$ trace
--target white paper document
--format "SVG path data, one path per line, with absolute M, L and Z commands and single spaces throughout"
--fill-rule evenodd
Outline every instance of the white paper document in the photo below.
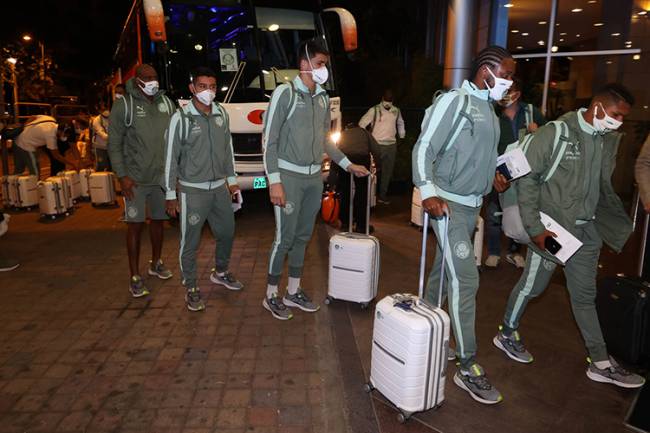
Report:
M 523 152 L 520 148 L 517 148 L 506 152 L 502 155 L 498 156 L 497 161 L 497 170 L 506 177 L 507 180 L 513 180 L 524 176 L 530 172 L 531 168 Z
M 541 221 L 545 228 L 558 236 L 554 239 L 561 245 L 561 248 L 554 256 L 564 264 L 570 258 L 582 247 L 583 243 L 579 240 L 563 227 L 550 217 L 544 213 L 540 212 Z
M 232 200 L 232 204 L 233 212 L 235 212 L 241 209 L 243 201 L 243 197 L 241 193 L 241 191 L 239 191 L 233 195 Z

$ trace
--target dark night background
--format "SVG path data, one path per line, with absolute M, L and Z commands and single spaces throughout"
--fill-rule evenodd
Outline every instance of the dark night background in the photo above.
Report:
M 439 74 L 430 60 L 423 59 L 426 11 L 426 1 L 420 0 L 346 0 L 334 1 L 322 0 L 322 7 L 341 6 L 350 10 L 357 20 L 359 39 L 359 49 L 352 61 L 345 61 L 339 70 L 344 106 L 363 106 L 377 102 L 384 87 L 390 86 L 396 89 L 396 100 L 404 105 L 419 107 L 428 106 L 433 88 L 431 84 L 439 80 Z M 54 80 L 66 94 L 80 96 L 82 101 L 92 100 L 92 83 L 101 81 L 111 74 L 112 55 L 133 0 L 43 0 L 35 1 L 11 2 L 11 6 L 3 6 L 0 30 L 0 46 L 26 44 L 20 39 L 24 33 L 35 37 L 28 48 L 36 50 L 38 41 L 44 42 L 48 54 L 57 65 Z M 284 7 L 293 5 L 303 8 L 311 2 L 304 1 L 281 1 Z M 274 0 L 254 2 L 264 6 L 277 6 Z

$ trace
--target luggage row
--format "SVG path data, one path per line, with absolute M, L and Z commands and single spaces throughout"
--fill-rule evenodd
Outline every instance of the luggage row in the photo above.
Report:
M 74 208 L 74 204 L 81 200 L 89 201 L 94 205 L 116 204 L 116 179 L 114 174 L 109 172 L 95 172 L 91 169 L 83 169 L 78 172 L 73 170 L 60 172 L 55 176 L 48 177 L 43 181 L 39 181 L 36 175 L 10 175 L 1 177 L 3 206 L 8 209 L 29 210 L 38 207 L 41 217 L 54 219 L 61 216 L 69 215 Z

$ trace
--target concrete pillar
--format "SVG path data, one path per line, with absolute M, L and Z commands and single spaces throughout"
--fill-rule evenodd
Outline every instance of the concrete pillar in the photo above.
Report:
M 446 41 L 443 83 L 444 88 L 459 87 L 465 79 L 469 77 L 473 52 L 473 44 L 475 40 L 475 31 L 474 21 L 476 5 L 474 0 L 449 0 Z

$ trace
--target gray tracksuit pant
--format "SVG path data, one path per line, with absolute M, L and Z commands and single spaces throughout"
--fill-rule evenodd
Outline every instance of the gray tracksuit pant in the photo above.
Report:
M 233 242 L 235 225 L 230 192 L 225 184 L 209 191 L 186 187 L 181 187 L 180 202 L 181 235 L 179 260 L 180 264 L 183 284 L 188 288 L 196 287 L 197 281 L 197 253 L 200 243 L 202 228 L 206 219 L 216 240 L 215 263 L 216 272 L 224 272 L 228 269 Z
M 379 173 L 379 197 L 382 199 L 386 199 L 388 190 L 392 176 L 396 159 L 397 151 L 397 143 L 390 144 L 381 144 L 378 146 L 381 154 L 381 169 Z
M 584 245 L 567 262 L 564 268 L 567 287 L 574 316 L 579 328 L 592 361 L 603 361 L 609 359 L 599 322 L 595 305 L 597 268 L 602 242 L 593 221 L 583 225 L 577 226 L 577 237 Z M 521 317 L 529 301 L 543 293 L 548 285 L 557 265 L 535 253 L 529 248 L 524 271 L 509 297 L 504 317 L 505 333 L 518 328 Z
M 448 201 L 451 215 L 449 219 L 448 230 L 448 238 L 445 269 L 446 291 L 443 295 L 443 302 L 448 296 L 448 307 L 453 331 L 456 341 L 456 353 L 461 363 L 461 367 L 467 369 L 474 363 L 474 357 L 476 353 L 475 318 L 476 303 L 475 299 L 479 284 L 479 275 L 475 260 L 474 251 L 472 241 L 480 208 L 474 208 Z M 426 289 L 426 297 L 429 302 L 435 305 L 437 303 L 442 256 L 442 247 L 444 224 L 443 219 L 431 219 L 431 225 L 438 241 L 437 252 L 432 270 L 429 276 Z
M 285 259 L 288 255 L 288 271 L 289 277 L 298 278 L 302 277 L 302 272 L 306 247 L 312 236 L 316 217 L 321 205 L 323 186 L 320 172 L 313 175 L 304 175 L 280 169 L 281 176 L 286 198 L 286 206 L 282 208 L 278 206 L 274 206 L 276 229 L 275 239 L 271 248 L 268 273 L 268 284 L 278 285 L 281 275 Z

